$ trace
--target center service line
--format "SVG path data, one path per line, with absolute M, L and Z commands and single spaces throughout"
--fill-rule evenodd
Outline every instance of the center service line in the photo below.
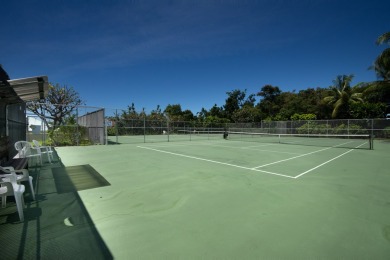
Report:
M 205 161 L 218 164 L 225 165 L 242 169 L 255 171 L 283 177 L 294 179 L 296 179 L 296 177 L 286 175 L 282 174 L 265 171 L 253 168 L 250 168 L 232 164 L 216 161 L 202 158 L 176 153 L 166 151 L 152 148 L 148 147 L 141 146 L 137 146 L 138 148 L 151 150 L 154 151 L 164 153 L 173 155 L 178 156 L 184 157 L 197 160 Z
M 332 147 L 330 147 L 319 150 L 304 154 L 300 155 L 285 159 L 270 163 L 255 167 L 252 169 L 256 169 L 271 165 L 294 159 L 309 155 L 320 152 L 331 149 L 332 148 L 346 144 L 351 142 L 345 142 L 347 143 L 340 144 L 336 146 Z

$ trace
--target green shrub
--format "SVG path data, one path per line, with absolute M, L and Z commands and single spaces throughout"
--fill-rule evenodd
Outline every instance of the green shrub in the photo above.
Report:
M 329 125 L 327 124 L 320 124 L 316 122 L 313 122 L 309 121 L 307 122 L 298 128 L 297 129 L 297 133 L 300 134 L 327 134 Z
M 331 129 L 329 132 L 331 134 L 345 135 L 349 134 L 351 135 L 364 134 L 369 134 L 367 130 L 362 128 L 362 126 L 354 124 L 341 124 L 336 127 Z
M 300 120 L 316 120 L 317 118 L 318 117 L 314 114 L 299 114 L 295 113 L 295 114 L 291 116 L 291 120 L 295 120 L 293 121 Z
M 78 126 L 61 126 L 57 128 L 57 129 L 49 131 L 49 136 L 54 145 L 59 146 L 72 146 L 84 143 L 84 144 L 88 142 L 87 129 L 86 127 Z
M 389 127 L 385 127 L 383 131 L 384 138 L 390 138 L 390 125 Z
M 107 127 L 107 135 L 110 136 L 116 136 L 116 128 L 113 126 L 109 127 Z

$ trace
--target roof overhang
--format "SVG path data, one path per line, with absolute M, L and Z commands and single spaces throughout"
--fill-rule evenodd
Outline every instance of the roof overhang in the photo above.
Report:
M 0 97 L 1 101 L 8 103 L 15 103 L 33 101 L 44 99 L 48 92 L 48 76 L 38 76 L 26 78 L 9 80 L 0 82 Z

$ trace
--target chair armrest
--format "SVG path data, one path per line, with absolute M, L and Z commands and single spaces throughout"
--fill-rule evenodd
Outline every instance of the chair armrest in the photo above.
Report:
M 5 170 L 10 171 L 15 171 L 15 169 L 11 166 L 8 166 L 4 167 L 0 167 L 0 170 L 4 170 L 3 171 Z
M 2 167 L 0 165 L 0 171 L 2 171 L 6 173 L 7 174 L 15 173 L 19 173 L 23 174 L 24 177 L 28 177 L 29 175 L 29 173 L 27 169 L 25 169 L 15 170 L 12 166 Z M 2 174 L 0 173 L 0 175 L 4 175 Z
M 16 184 L 17 178 L 16 174 L 13 172 L 5 174 L 0 174 L 1 183 L 2 182 L 8 182 Z
M 39 147 L 30 147 L 29 149 L 33 150 L 37 150 L 38 151 L 39 150 L 40 152 L 41 148 Z

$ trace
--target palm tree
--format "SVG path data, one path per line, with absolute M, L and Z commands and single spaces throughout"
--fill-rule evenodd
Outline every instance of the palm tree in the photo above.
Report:
M 390 79 L 390 48 L 386 48 L 376 59 L 372 68 L 374 69 L 379 79 L 383 79 L 385 81 L 389 81 Z M 377 45 L 380 45 L 386 43 L 390 44 L 390 32 L 387 32 L 378 37 L 378 38 L 376 42 Z
M 332 81 L 334 85 L 330 88 L 333 92 L 332 96 L 325 97 L 324 100 L 327 104 L 333 105 L 332 118 L 349 117 L 349 105 L 352 103 L 360 103 L 364 101 L 361 97 L 362 93 L 353 93 L 352 89 L 350 85 L 354 75 L 350 75 L 338 75 L 336 79 Z
M 378 80 L 368 83 L 368 88 L 364 92 L 365 99 L 369 100 L 371 102 L 380 102 L 390 104 L 390 48 L 386 48 L 376 59 L 373 65 L 368 69 L 372 69 L 375 71 Z M 390 44 L 390 32 L 387 32 L 378 37 L 375 44 L 379 45 L 387 43 Z

